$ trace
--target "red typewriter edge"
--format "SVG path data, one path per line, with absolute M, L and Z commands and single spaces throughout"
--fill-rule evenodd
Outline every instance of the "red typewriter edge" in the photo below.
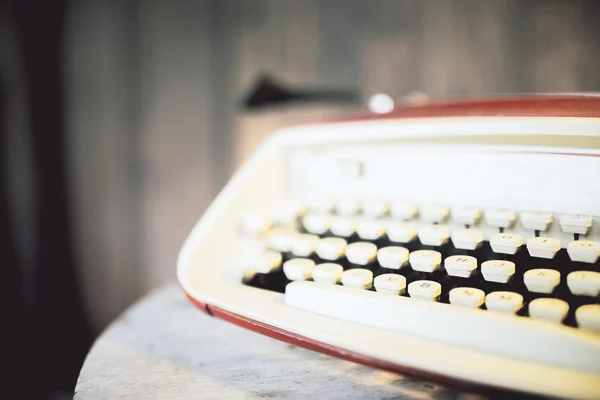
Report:
M 541 116 L 554 117 L 586 117 L 593 118 L 600 117 L 600 96 L 582 95 L 561 95 L 485 98 L 461 100 L 433 101 L 422 105 L 408 106 L 400 105 L 389 113 L 383 114 L 364 113 L 319 121 L 321 123 L 332 123 L 374 120 L 388 120 L 406 118 L 468 117 L 504 116 L 511 117 Z

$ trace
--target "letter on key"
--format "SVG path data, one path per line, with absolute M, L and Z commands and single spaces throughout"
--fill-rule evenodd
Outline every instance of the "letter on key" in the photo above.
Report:
M 527 243 L 527 247 L 529 254 L 533 257 L 548 259 L 553 259 L 558 251 L 561 249 L 561 241 L 555 238 L 541 237 L 536 237 L 528 239 Z
M 529 302 L 529 313 L 530 317 L 556 323 L 562 322 L 568 313 L 569 307 L 568 303 L 562 300 L 553 298 L 539 298 Z
M 503 283 L 507 283 L 514 274 L 515 272 L 515 265 L 512 261 L 496 260 L 490 260 L 482 263 L 481 266 L 481 271 L 483 276 L 486 281 L 490 282 Z
M 436 251 L 430 250 L 418 250 L 413 252 L 409 256 L 409 261 L 413 270 L 421 272 L 432 272 L 440 268 L 441 260 L 441 253 Z
M 500 233 L 493 235 L 490 239 L 490 244 L 493 251 L 497 253 L 514 255 L 518 250 L 522 244 L 522 238 L 520 235 L 512 233 Z
M 477 267 L 477 260 L 475 257 L 462 255 L 456 255 L 448 257 L 444 260 L 444 266 L 448 274 L 451 276 L 466 278 L 469 278 Z
M 600 272 L 590 271 L 573 271 L 567 277 L 567 284 L 572 294 L 585 296 L 596 297 L 600 296 Z
M 408 292 L 411 298 L 420 300 L 431 301 L 438 301 L 441 294 L 441 286 L 438 282 L 427 280 L 418 280 L 413 282 L 408 285 Z
M 568 233 L 586 234 L 588 230 L 592 225 L 593 219 L 590 215 L 576 214 L 564 214 L 560 216 L 559 222 L 563 232 Z
M 466 307 L 471 308 L 478 308 L 484 303 L 485 299 L 485 293 L 481 290 L 476 288 L 466 287 L 460 287 L 452 289 L 449 293 L 449 300 L 452 305 L 457 305 Z
M 488 310 L 493 311 L 505 313 L 513 314 L 522 308 L 523 304 L 523 296 L 517 293 L 505 291 L 497 291 L 488 294 L 485 299 L 485 303 Z
M 355 288 L 369 289 L 372 287 L 373 279 L 373 274 L 370 270 L 363 268 L 353 268 L 343 272 L 341 277 L 342 285 Z
M 374 285 L 377 292 L 398 295 L 404 293 L 406 288 L 406 279 L 403 275 L 389 273 L 391 274 L 384 274 L 377 276 L 374 280 Z
M 285 262 L 283 265 L 283 269 L 286 276 L 289 280 L 296 281 L 302 281 L 311 279 L 313 269 L 315 265 L 314 261 L 304 258 L 297 258 Z
M 583 240 L 579 240 L 570 242 L 567 247 L 567 251 L 572 261 L 590 263 L 595 263 L 600 256 L 600 242 L 591 241 Z
M 524 282 L 529 292 L 551 294 L 560 282 L 560 274 L 558 271 L 550 269 L 532 269 L 524 273 Z
M 389 246 L 382 248 L 377 251 L 377 259 L 382 267 L 390 269 L 399 269 L 408 263 L 409 253 L 408 249 L 403 247 L 395 246 Z

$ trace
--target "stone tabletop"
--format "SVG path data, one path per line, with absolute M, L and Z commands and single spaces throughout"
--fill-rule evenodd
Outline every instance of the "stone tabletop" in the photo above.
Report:
M 87 356 L 78 379 L 75 392 L 75 400 L 102 399 L 240 399 L 269 398 L 304 399 L 404 399 L 430 398 L 445 399 L 469 397 L 433 384 L 362 366 L 286 344 L 203 314 L 189 303 L 178 286 L 173 284 L 152 293 L 132 307 L 119 318 L 99 337 Z

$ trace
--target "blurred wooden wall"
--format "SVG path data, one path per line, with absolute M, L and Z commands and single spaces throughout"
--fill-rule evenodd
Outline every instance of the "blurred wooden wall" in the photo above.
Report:
M 244 116 L 235 104 L 260 73 L 269 72 L 293 85 L 359 87 L 368 92 L 382 91 L 397 96 L 419 89 L 434 98 L 498 93 L 600 91 L 600 1 L 504 0 L 248 0 L 150 1 L 82 0 L 73 3 L 68 26 L 66 71 L 69 111 L 71 187 L 80 276 L 95 328 L 101 328 L 137 298 L 156 286 L 175 278 L 175 259 L 184 238 L 235 168 L 276 127 L 346 111 L 333 108 L 307 107 Z

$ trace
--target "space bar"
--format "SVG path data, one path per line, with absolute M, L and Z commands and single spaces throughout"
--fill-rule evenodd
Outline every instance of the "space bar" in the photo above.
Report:
M 597 373 L 600 373 L 600 341 L 597 336 L 581 332 L 576 329 L 510 315 L 505 315 L 482 310 L 463 308 L 440 303 L 430 303 L 399 296 L 395 296 L 336 285 L 321 284 L 313 282 L 292 282 L 286 286 L 285 299 L 287 305 L 319 314 L 372 327 L 477 350 L 523 360 Z

